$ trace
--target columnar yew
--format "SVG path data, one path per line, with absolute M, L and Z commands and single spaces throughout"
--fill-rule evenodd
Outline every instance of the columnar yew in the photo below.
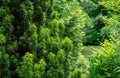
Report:
M 84 65 L 86 64 L 81 62 L 79 61 L 83 55 L 81 53 L 80 57 L 80 59 L 78 54 L 82 44 L 83 29 L 85 25 L 85 14 L 82 10 L 77 1 L 78 0 L 67 1 L 69 0 L 58 0 L 60 1 L 54 0 L 13 0 L 15 1 L 9 0 L 2 0 L 0 3 L 0 55 L 0 61 L 1 59 L 0 65 L 2 70 L 0 70 L 0 77 L 27 78 L 66 78 L 70 77 L 70 75 L 75 68 L 79 68 L 83 67 L 76 64 L 82 63 Z

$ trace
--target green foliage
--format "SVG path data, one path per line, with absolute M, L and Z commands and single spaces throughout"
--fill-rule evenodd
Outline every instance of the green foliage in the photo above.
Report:
M 10 66 L 10 59 L 9 59 L 9 55 L 5 51 L 4 52 L 3 51 L 0 51 L 0 76 L 1 78 L 4 78 L 4 77 L 11 77 L 11 73 L 9 69 Z M 0 48 L 0 50 L 3 50 Z M 1 47 L 1 46 L 0 46 Z M 7 73 L 6 73 L 7 72 Z
M 43 78 L 45 76 L 45 72 L 46 66 L 47 65 L 44 59 L 41 59 L 38 63 L 34 64 L 34 77 L 37 78 Z
M 40 40 L 49 38 L 50 34 L 50 29 L 46 28 L 42 26 L 41 25 L 40 35 L 39 33 L 40 37 L 39 35 L 40 39 L 39 37 Z
M 66 62 L 66 58 L 64 50 L 59 50 L 56 55 L 51 52 L 49 53 L 48 58 L 48 65 L 47 65 L 49 69 L 47 72 L 46 76 L 48 77 L 46 78 L 57 78 L 55 77 L 60 78 L 58 77 L 64 78 L 66 74 L 67 76 L 67 73 L 65 73 L 69 71 L 66 71 L 68 69 L 65 69 L 69 67 L 66 67 L 66 64 L 69 64 Z
M 54 55 L 51 51 L 48 56 L 49 64 L 49 65 L 53 66 L 51 65 L 54 65 L 55 61 L 55 53 Z
M 56 11 L 53 11 L 50 16 L 51 19 L 55 19 L 53 18 L 57 19 L 58 18 L 58 14 L 60 14 Z
M 73 71 L 73 72 L 71 76 L 71 78 L 82 78 L 81 70 L 77 68 Z
M 57 70 L 58 76 L 56 77 L 60 77 L 64 78 L 65 76 L 65 69 L 64 65 L 68 64 L 64 61 L 66 60 L 65 53 L 63 50 L 59 50 L 61 51 L 58 51 L 56 58 L 57 59 L 56 64 L 57 62 Z
M 58 61 L 58 62 L 63 63 L 65 62 L 65 54 L 64 50 L 60 50 L 60 52 L 59 50 L 56 57 Z
M 108 33 L 110 34 L 108 34 L 111 39 L 120 39 L 119 36 L 119 30 L 120 32 L 119 27 L 120 27 L 119 24 L 120 23 L 119 19 L 119 15 L 113 14 L 111 17 L 111 19 L 110 17 L 106 24 L 106 28 L 105 26 L 106 30 L 109 26 Z
M 0 34 L 0 44 L 2 44 L 6 43 L 6 37 L 2 34 Z
M 44 59 L 40 59 L 38 63 L 34 63 L 34 58 L 33 60 L 34 56 L 32 53 L 27 52 L 25 55 L 24 57 L 23 55 L 23 59 L 21 63 L 20 61 L 20 66 L 17 67 L 16 72 L 17 72 L 19 77 L 22 78 L 34 78 L 32 77 L 39 78 L 43 78 L 45 74 L 46 65 L 47 65 Z
M 59 1 L 54 1 L 54 8 L 59 11 L 60 15 L 59 13 L 61 19 L 64 21 L 65 28 L 63 36 L 64 34 L 64 36 L 61 43 L 62 46 L 61 46 L 64 51 L 65 51 L 66 57 L 66 64 L 63 66 L 67 68 L 65 69 L 69 71 L 67 72 L 65 70 L 65 74 L 66 75 L 68 76 L 65 76 L 66 78 L 70 77 L 70 75 L 72 72 L 74 69 L 74 68 L 78 68 L 82 67 L 83 66 L 81 65 L 86 66 L 86 63 L 85 62 L 81 63 L 80 59 L 81 60 L 83 61 L 86 61 L 86 59 L 83 60 L 82 57 L 84 55 L 77 55 L 80 53 L 78 53 L 80 50 L 82 46 L 81 47 L 82 43 L 82 39 L 84 35 L 84 32 L 83 32 L 85 25 L 87 21 L 87 14 L 85 14 L 85 13 L 79 5 L 80 4 L 76 1 L 78 0 L 72 0 L 70 1 L 66 0 L 63 0 Z M 60 4 L 61 5 L 56 5 L 56 4 Z M 68 75 L 66 73 L 68 73 L 69 75 Z M 59 27 L 59 22 L 58 25 Z M 85 72 L 87 69 L 86 67 L 86 69 Z
M 59 37 L 51 37 L 50 39 L 49 37 L 47 44 L 48 42 L 47 48 L 49 48 L 49 50 L 47 51 L 51 52 L 49 51 L 55 52 L 59 50 L 60 48 L 60 41 L 61 41 Z
M 105 24 L 105 26 L 99 31 L 101 31 L 100 35 L 104 38 L 111 39 L 109 38 L 114 39 L 118 39 L 116 38 L 120 35 L 118 35 L 119 31 L 119 11 L 118 13 L 119 9 L 119 2 L 120 4 L 119 0 L 116 2 L 116 0 L 110 0 L 106 1 L 106 0 L 105 1 L 101 0 L 99 3 L 99 5 L 103 6 L 105 10 L 108 10 L 110 12 L 105 16 L 103 16 L 103 20 Z
M 72 40 L 67 37 L 62 41 L 62 48 L 67 51 L 71 50 L 72 46 L 73 46 L 72 41 Z
M 115 38 L 119 37 L 118 36 L 118 34 L 117 34 L 119 30 L 119 24 L 118 26 L 119 22 L 119 1 L 116 2 L 116 0 L 99 0 L 98 2 L 101 7 L 102 5 L 103 10 L 106 10 L 107 11 L 107 15 L 103 17 L 105 17 L 105 20 L 103 20 L 105 23 L 105 27 L 102 28 L 100 35 L 104 37 L 103 38 L 105 37 L 110 38 L 112 37 L 112 39 Z M 114 24 L 115 26 L 116 27 L 113 26 Z M 114 32 L 114 36 L 113 34 Z M 116 36 L 118 37 L 115 37 Z
M 120 26 L 119 6 L 119 0 L 97 0 L 99 1 L 93 0 L 23 0 L 2 0 L 0 3 L 0 77 L 3 78 L 71 78 L 89 78 L 89 74 L 91 78 L 119 78 L 120 65 L 119 58 L 120 54 L 119 53 L 120 49 L 119 48 L 120 44 L 119 40 L 120 40 Z M 82 47 L 82 43 L 90 43 L 90 44 L 102 41 L 107 38 L 111 42 L 105 41 L 102 45 L 102 49 L 96 50 L 94 55 L 90 59 L 90 65 L 88 60 L 82 55 L 81 51 Z M 90 75 L 88 70 L 90 66 Z
M 107 9 L 108 10 L 112 10 L 119 13 L 120 9 L 120 7 L 119 9 L 120 5 L 118 4 L 120 4 L 120 0 L 101 0 L 99 3 L 99 5 L 101 5 Z
M 95 16 L 95 13 L 92 12 L 97 10 L 96 9 L 98 8 L 98 5 L 97 4 L 92 1 L 94 0 L 79 0 L 80 4 L 83 8 L 89 15 L 90 16 Z M 97 0 L 97 2 L 98 2 L 98 1 Z
M 14 52 L 18 49 L 18 45 L 17 41 L 14 41 L 10 44 L 8 44 L 7 49 L 9 51 L 13 53 Z
M 48 56 L 48 61 L 49 69 L 46 74 L 47 78 L 55 78 L 56 77 L 55 66 L 56 66 L 55 63 L 56 63 L 55 54 L 54 55 L 51 51 Z
M 22 57 L 23 61 L 19 64 L 21 64 L 21 66 L 18 66 L 16 70 L 19 76 L 19 77 L 23 78 L 27 77 L 25 78 L 32 78 L 33 76 L 33 54 L 27 52 L 23 58 Z
M 63 32 L 64 32 L 65 29 L 64 20 L 61 19 L 60 21 L 59 19 L 58 26 L 62 33 Z
M 33 6 L 31 1 L 27 0 L 25 1 L 24 2 L 20 4 L 21 12 L 22 10 L 23 14 L 22 16 L 24 16 L 24 22 L 29 22 L 27 21 L 32 20 L 33 10 Z
M 107 34 L 99 31 L 105 26 L 105 21 L 101 18 L 104 16 L 109 16 L 109 11 L 104 9 L 103 6 L 99 5 L 99 2 L 103 1 L 101 0 L 96 0 L 98 1 L 92 0 L 79 0 L 79 2 L 84 11 L 87 13 L 87 20 L 85 28 L 86 35 L 88 31 L 91 31 L 95 29 L 97 34 L 95 34 L 95 37 L 91 39 L 89 36 L 92 36 L 90 35 L 85 36 L 84 40 L 90 40 L 92 41 L 85 41 L 87 45 L 88 44 L 93 45 L 99 44 L 99 42 L 104 41 L 105 38 L 110 38 L 106 35 Z M 93 35 L 94 37 L 94 34 Z
M 103 78 L 118 78 L 119 74 L 117 72 L 115 75 L 116 69 L 117 68 L 118 68 L 120 63 L 119 62 L 118 60 L 119 54 L 117 54 L 117 52 L 115 50 L 115 45 L 114 45 L 109 42 L 107 41 L 109 40 L 105 40 L 103 44 L 102 45 L 102 49 L 98 50 L 99 49 L 95 49 L 95 54 L 93 54 L 93 57 L 92 55 L 90 62 L 91 60 L 90 69 L 90 78 L 97 78 L 95 77 L 100 78 L 102 77 Z M 117 58 L 115 57 L 118 56 Z
M 92 44 L 98 44 L 99 38 L 99 37 L 98 33 L 96 29 L 90 29 L 92 30 L 87 30 L 86 34 L 83 39 L 83 43 L 85 44 L 89 44 L 87 45 Z
M 70 77 L 72 73 L 73 73 L 74 69 L 79 68 L 81 71 L 82 77 L 85 78 L 89 77 L 89 70 L 88 72 L 89 65 L 89 61 L 85 58 L 87 57 L 83 57 L 85 56 L 80 52 L 76 55 L 75 54 L 73 55 L 78 57 L 68 56 L 72 58 L 71 61 L 73 62 L 70 62 L 70 66 L 71 64 L 70 69 L 71 70 L 73 71 L 70 73 Z M 78 61 L 73 61 L 76 60 Z M 72 54 L 72 53 L 71 52 L 71 54 Z
M 119 56 L 119 38 L 120 40 L 119 35 L 119 11 L 118 13 L 119 9 L 119 1 L 113 0 L 103 0 L 95 1 L 93 0 L 93 2 L 97 3 L 103 9 L 102 12 L 103 16 L 102 14 L 101 20 L 98 20 L 100 24 L 100 22 L 101 22 L 103 26 L 101 29 L 97 27 L 99 29 L 100 33 L 100 40 L 103 41 L 105 40 L 105 42 L 102 45 L 102 49 L 99 49 L 95 50 L 95 55 L 94 53 L 91 59 L 90 57 L 90 77 L 93 78 L 119 78 L 119 58 L 118 60 Z M 104 39 L 109 39 L 109 41 L 106 40 Z M 106 14 L 104 13 L 106 10 Z M 100 25 L 99 23 L 98 25 Z
M 9 68 L 11 75 L 10 77 L 17 77 L 17 72 L 15 71 L 18 65 L 19 61 L 17 58 L 18 56 L 17 52 L 15 55 L 12 55 L 9 57 L 10 61 L 10 67 Z
M 28 47 L 32 52 L 32 50 L 36 50 L 36 49 L 38 45 L 38 38 L 37 29 L 35 24 L 30 24 L 28 29 L 24 34 L 24 36 L 20 37 L 21 43 L 20 41 L 20 45 L 24 44 L 24 47 Z M 23 44 L 23 42 L 24 42 L 24 43 Z

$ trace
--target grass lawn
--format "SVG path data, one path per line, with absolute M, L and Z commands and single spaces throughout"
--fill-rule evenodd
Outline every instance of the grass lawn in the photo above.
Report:
M 99 49 L 101 47 L 99 46 L 84 46 L 82 52 L 82 54 L 86 57 L 90 57 L 93 53 L 93 48 Z

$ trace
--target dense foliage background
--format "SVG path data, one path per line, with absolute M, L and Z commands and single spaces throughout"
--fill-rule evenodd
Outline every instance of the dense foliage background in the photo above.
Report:
M 0 3 L 0 78 L 120 78 L 120 52 L 119 54 L 120 48 L 120 12 L 120 0 L 1 0 Z M 85 53 L 87 49 L 83 47 L 88 46 L 93 46 L 93 45 L 101 47 L 99 48 L 92 48 L 92 51 L 88 49 L 89 51 L 86 55 Z

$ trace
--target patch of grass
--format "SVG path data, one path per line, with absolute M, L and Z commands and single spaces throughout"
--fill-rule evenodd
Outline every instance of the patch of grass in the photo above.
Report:
M 81 51 L 84 56 L 89 58 L 93 53 L 94 52 L 93 49 L 94 48 L 98 49 L 102 46 L 83 46 L 83 47 L 82 51 Z

